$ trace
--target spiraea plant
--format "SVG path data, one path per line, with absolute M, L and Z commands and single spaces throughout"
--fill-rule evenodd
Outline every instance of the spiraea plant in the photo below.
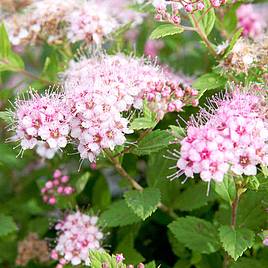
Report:
M 102 0 L 32 1 L 0 0 L 0 203 L 0 267 L 57 268 L 85 267 L 100 268 L 268 268 L 268 35 L 267 4 L 263 2 L 242 3 L 228 0 Z

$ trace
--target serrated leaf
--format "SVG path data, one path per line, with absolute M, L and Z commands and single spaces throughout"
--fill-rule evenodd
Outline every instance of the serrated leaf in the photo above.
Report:
M 156 265 L 154 261 L 151 262 L 145 265 L 145 268 L 156 268 Z
M 158 129 L 154 131 L 149 134 L 138 143 L 137 147 L 133 151 L 134 154 L 141 155 L 145 155 L 153 153 L 165 148 L 166 147 L 174 140 L 174 137 L 167 131 Z
M 254 232 L 248 229 L 244 228 L 238 228 L 234 229 L 233 227 L 229 226 L 221 226 L 219 229 L 219 234 L 221 242 L 223 246 L 223 247 L 232 258 L 236 261 L 244 252 L 245 251 L 253 245 L 254 241 L 254 236 L 255 236 Z
M 205 7 L 202 11 L 195 11 L 194 13 L 190 18 L 191 21 L 193 26 L 195 27 L 195 23 L 192 17 L 193 16 L 195 16 L 195 20 L 197 21 L 199 26 L 204 34 L 207 36 L 209 35 L 212 30 L 213 29 L 216 17 L 215 15 L 214 8 L 211 8 L 207 13 L 208 7 L 209 9 L 211 5 L 209 0 L 203 0 Z
M 2 214 L 0 214 L 0 237 L 2 237 L 14 232 L 17 231 L 17 227 L 12 217 Z
M 181 138 L 185 136 L 185 129 L 184 129 L 181 127 L 173 125 L 170 125 L 169 128 L 171 129 L 172 133 L 174 136 L 174 137 L 178 138 L 182 139 Z
M 108 209 L 101 214 L 99 222 L 101 226 L 108 227 L 113 227 L 124 226 L 139 222 L 141 219 L 130 209 L 129 208 L 126 203 L 125 200 L 121 200 L 111 204 Z
M 215 185 L 215 192 L 224 200 L 230 203 L 235 199 L 236 193 L 236 188 L 234 179 L 232 176 L 226 175 L 223 181 L 224 182 L 216 182 Z
M 152 39 L 158 39 L 167 36 L 178 34 L 183 32 L 184 30 L 183 28 L 178 25 L 168 24 L 164 24 L 159 26 L 151 33 L 151 34 L 149 38 Z
M 147 118 L 143 117 L 141 118 L 137 118 L 132 121 L 130 125 L 130 128 L 134 130 L 139 130 L 143 129 L 154 128 L 156 124 L 156 122 L 150 118 Z
M 192 216 L 183 217 L 179 218 L 175 221 L 168 225 L 168 227 L 171 231 L 177 240 L 182 243 L 187 247 L 197 252 L 205 254 L 209 254 L 215 252 L 220 248 L 220 244 L 218 240 L 218 236 L 216 228 L 209 222 Z
M 241 257 L 243 258 L 241 258 L 236 262 L 231 265 L 230 268 L 264 268 L 263 264 L 258 260 L 256 259 Z
M 90 250 L 89 252 L 89 256 L 91 263 L 90 267 L 94 268 L 101 267 L 102 267 L 102 264 L 107 264 L 109 268 L 123 268 L 127 267 L 123 264 L 120 264 L 120 266 L 117 264 L 115 256 L 111 256 L 107 253 L 104 251 Z
M 203 95 L 206 90 L 216 89 L 217 88 L 224 87 L 227 82 L 227 80 L 223 77 L 215 73 L 208 73 L 203 75 L 196 80 L 194 81 L 193 86 L 195 88 L 198 90 L 199 90 L 199 98 Z
M 125 193 L 124 196 L 127 204 L 137 216 L 144 220 L 150 216 L 156 210 L 161 198 L 161 195 L 159 189 L 155 188 L 146 188 L 142 191 L 133 190 Z
M 76 182 L 75 186 L 76 190 L 76 194 L 80 194 L 84 189 L 90 177 L 90 173 L 88 172 L 87 172 L 80 177 L 78 179 Z

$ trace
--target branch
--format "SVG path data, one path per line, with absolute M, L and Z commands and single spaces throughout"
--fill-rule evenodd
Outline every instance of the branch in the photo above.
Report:
M 119 158 L 114 157 L 110 151 L 109 150 L 105 150 L 105 152 L 107 156 L 110 161 L 114 166 L 117 171 L 122 177 L 126 179 L 133 189 L 140 191 L 143 191 L 144 189 L 139 183 L 135 181 L 135 179 L 130 176 L 122 166 L 118 159 Z M 163 203 L 159 202 L 158 207 L 161 210 L 166 213 L 171 217 L 176 220 L 178 216 L 176 214 L 173 210 L 169 208 L 165 205 Z
M 216 58 L 218 57 L 218 56 L 215 50 L 208 39 L 206 35 L 205 35 L 200 27 L 198 22 L 194 14 L 189 14 L 189 15 L 192 19 L 194 23 L 196 30 L 196 31 L 199 35 L 206 45 L 211 54 Z

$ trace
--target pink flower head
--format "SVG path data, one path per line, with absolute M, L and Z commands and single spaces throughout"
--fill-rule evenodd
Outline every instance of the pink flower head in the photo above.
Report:
M 104 37 L 106 37 L 119 26 L 116 20 L 109 11 L 108 7 L 105 2 L 93 1 L 86 1 L 81 4 L 79 8 L 70 13 L 66 16 L 67 26 L 67 37 L 71 42 L 84 41 L 90 44 L 93 43 L 100 44 Z
M 15 104 L 16 108 L 14 115 L 15 122 L 13 129 L 17 134 L 12 138 L 19 141 L 22 148 L 22 150 L 37 148 L 38 153 L 48 158 L 52 158 L 57 150 L 66 146 L 67 142 L 67 137 L 69 133 L 68 115 L 66 113 L 67 110 L 62 100 L 62 95 L 53 93 L 45 93 L 45 95 L 40 95 L 37 93 L 30 92 L 30 99 L 24 100 L 17 99 Z
M 90 266 L 90 262 L 89 253 L 90 250 L 103 250 L 101 247 L 101 242 L 103 238 L 103 234 L 97 225 L 98 217 L 94 216 L 89 216 L 79 211 L 68 215 L 63 221 L 59 221 L 55 228 L 58 232 L 58 237 L 56 246 L 53 252 L 53 257 L 56 257 L 56 252 L 58 255 L 59 262 L 61 259 L 65 260 L 65 263 L 69 263 L 74 266 L 82 264 L 80 265 Z
M 181 142 L 180 156 L 177 165 L 178 171 L 173 175 L 176 177 L 185 174 L 186 177 L 194 177 L 194 174 L 199 174 L 201 179 L 205 181 L 212 181 L 221 182 L 227 172 L 231 170 L 235 175 L 256 175 L 257 171 L 257 165 L 267 163 L 268 150 L 266 145 L 268 138 L 268 126 L 262 106 L 263 97 L 250 92 L 244 92 L 240 89 L 226 95 L 223 99 L 216 96 L 209 102 L 213 105 L 210 112 L 202 110 L 196 119 L 192 118 L 188 125 L 186 137 Z
M 145 43 L 144 54 L 149 57 L 154 58 L 158 55 L 159 51 L 164 47 L 164 44 L 162 40 L 149 40 Z
M 238 25 L 238 26 L 242 28 L 243 30 L 243 35 L 247 37 L 256 38 L 257 38 L 261 35 L 263 31 L 265 26 L 264 21 L 261 15 L 254 9 L 254 5 L 250 4 L 242 4 L 237 10 L 236 15 L 237 13 Z

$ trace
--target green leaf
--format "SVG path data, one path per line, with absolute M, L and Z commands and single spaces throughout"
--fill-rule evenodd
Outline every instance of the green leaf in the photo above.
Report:
M 141 219 L 130 209 L 129 208 L 126 203 L 125 200 L 121 200 L 111 204 L 108 209 L 101 214 L 99 222 L 101 226 L 107 227 L 111 227 L 124 226 L 139 222 Z
M 123 264 L 120 264 L 120 266 L 117 264 L 115 256 L 111 256 L 107 253 L 104 251 L 90 250 L 89 253 L 91 264 L 90 268 L 91 267 L 93 268 L 102 267 L 102 264 L 106 263 L 107 264 L 109 268 L 123 268 L 127 267 Z
M 172 135 L 175 137 L 180 139 L 185 136 L 185 129 L 184 129 L 181 127 L 173 125 L 170 125 L 169 127 L 171 130 Z
M 193 82 L 193 87 L 199 90 L 199 98 L 204 94 L 206 90 L 216 89 L 217 88 L 224 87 L 227 82 L 227 80 L 223 77 L 215 73 L 208 73 L 203 75 Z
M 237 30 L 232 37 L 229 45 L 225 52 L 224 57 L 225 58 L 230 54 L 233 48 L 240 37 L 243 31 L 244 30 L 240 28 L 240 29 Z
M 154 30 L 151 34 L 149 38 L 152 39 L 158 39 L 167 36 L 178 34 L 183 32 L 185 30 L 180 26 L 178 24 L 178 26 L 171 24 L 163 24 L 154 29 Z
M 130 128 L 134 130 L 139 130 L 143 129 L 154 128 L 156 124 L 156 122 L 151 120 L 150 118 L 140 117 L 142 118 L 137 118 L 132 121 L 130 125 Z
M 20 56 L 16 54 L 11 50 L 11 46 L 9 41 L 7 32 L 6 31 L 3 22 L 0 26 L 0 38 L 1 42 L 0 51 L 0 71 L 16 71 L 19 69 L 23 69 L 24 65 L 23 61 Z
M 177 209 L 184 211 L 191 211 L 207 205 L 208 202 L 214 200 L 216 196 L 211 192 L 207 197 L 207 184 L 201 182 L 201 183 L 190 185 L 181 193 L 177 203 L 174 208 Z
M 164 130 L 159 130 L 159 129 L 152 132 L 144 138 L 139 142 L 137 148 L 133 150 L 133 153 L 139 155 L 145 155 L 157 152 L 162 149 L 168 146 L 174 139 L 174 137 L 168 131 Z
M 248 229 L 242 228 L 237 228 L 235 229 L 230 226 L 221 226 L 219 229 L 219 234 L 223 247 L 227 252 L 235 261 L 249 248 L 251 248 L 254 242 L 254 236 L 255 236 L 254 232 Z
M 154 261 L 151 262 L 145 265 L 145 268 L 156 268 L 156 265 Z
M 99 176 L 101 177 L 98 177 L 95 184 L 93 188 L 92 198 L 92 202 L 93 206 L 99 210 L 103 210 L 107 208 L 110 205 L 111 201 L 111 196 L 109 188 L 105 178 L 103 176 Z
M 88 172 L 87 172 L 84 174 L 79 178 L 78 179 L 76 182 L 75 186 L 76 190 L 76 194 L 80 194 L 84 189 L 90 177 L 90 173 Z
M 17 227 L 12 217 L 4 215 L 5 214 L 0 214 L 0 237 L 2 237 L 14 232 L 17 231 Z
M 215 184 L 215 192 L 224 200 L 230 203 L 235 199 L 236 193 L 236 189 L 235 182 L 233 177 L 228 175 L 224 178 L 223 182 L 218 183 L 217 181 Z
M 195 27 L 195 23 L 192 17 L 193 16 L 194 16 L 196 21 L 197 21 L 199 26 L 204 34 L 207 36 L 209 35 L 212 30 L 213 29 L 216 17 L 215 15 L 214 8 L 212 8 L 207 12 L 208 9 L 211 5 L 209 0 L 204 0 L 205 8 L 201 11 L 195 11 L 193 15 L 190 16 L 190 20 L 191 20 L 193 26 Z
M 0 58 L 7 58 L 9 54 L 11 51 L 11 46 L 9 41 L 7 32 L 6 32 L 4 24 L 2 23 L 0 26 L 0 38 L 1 42 L 0 51 Z
M 168 227 L 171 231 L 177 240 L 182 243 L 187 247 L 197 252 L 201 253 L 208 254 L 212 253 L 216 251 L 220 248 L 220 244 L 218 240 L 218 236 L 216 228 L 209 222 L 192 216 L 183 217 L 179 218 L 175 221 L 168 225 Z
M 135 240 L 135 236 L 133 232 L 130 232 L 130 233 L 121 239 L 120 238 L 120 242 L 118 245 L 116 249 L 116 252 L 118 252 L 122 253 L 126 260 L 126 264 L 130 264 L 135 265 L 145 260 L 143 256 L 135 249 L 134 244 Z
M 255 259 L 242 257 L 243 258 L 241 258 L 236 262 L 231 265 L 230 268 L 264 268 L 264 267 L 260 261 Z
M 157 187 L 161 192 L 161 198 L 162 202 L 169 207 L 173 208 L 177 206 L 180 201 L 181 188 L 184 187 L 180 179 L 170 181 L 167 177 L 171 175 L 177 171 L 170 167 L 175 166 L 176 162 L 163 156 L 168 154 L 166 150 L 162 150 L 157 153 L 150 154 L 148 164 L 147 172 L 146 176 L 147 184 L 151 187 Z
M 262 228 L 266 227 L 267 225 L 268 216 L 266 211 L 264 210 L 267 206 L 268 201 L 268 197 L 267 192 L 256 192 L 248 190 L 248 191 L 241 196 L 237 213 L 237 226 L 241 227 L 242 228 L 247 228 L 258 231 Z
M 125 193 L 124 196 L 127 204 L 137 216 L 144 220 L 150 216 L 156 210 L 161 198 L 161 195 L 159 189 L 155 188 L 146 188 L 142 191 L 133 190 Z

